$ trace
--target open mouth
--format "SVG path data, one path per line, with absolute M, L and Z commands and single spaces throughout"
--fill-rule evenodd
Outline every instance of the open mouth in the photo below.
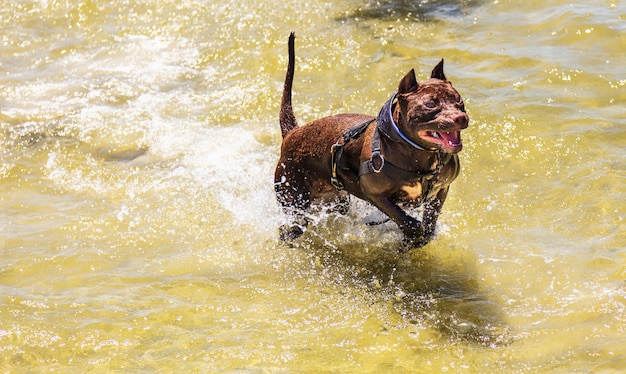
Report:
M 422 138 L 422 139 L 435 144 L 439 145 L 444 150 L 456 151 L 458 152 L 462 146 L 461 131 L 451 131 L 447 132 L 431 131 L 422 131 L 417 134 Z

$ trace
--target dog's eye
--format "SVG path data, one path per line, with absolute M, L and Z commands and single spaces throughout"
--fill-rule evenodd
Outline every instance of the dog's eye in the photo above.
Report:
M 433 109 L 437 107 L 437 103 L 431 98 L 424 101 L 424 106 L 430 109 Z

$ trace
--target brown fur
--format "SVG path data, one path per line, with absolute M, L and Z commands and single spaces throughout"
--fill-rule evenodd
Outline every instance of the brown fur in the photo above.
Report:
M 442 60 L 434 69 L 429 80 L 417 83 L 413 69 L 401 81 L 398 88 L 397 104 L 393 107 L 393 119 L 400 129 L 411 141 L 426 149 L 419 149 L 385 136 L 380 136 L 381 151 L 386 162 L 407 172 L 427 174 L 439 171 L 434 178 L 400 178 L 384 166 L 379 174 L 372 172 L 358 176 L 361 163 L 372 158 L 372 141 L 377 127 L 375 121 L 362 135 L 346 142 L 337 175 L 348 193 L 373 204 L 398 225 L 410 243 L 417 246 L 425 245 L 433 236 L 436 222 L 448 192 L 450 183 L 457 177 L 460 167 L 457 153 L 461 150 L 460 130 L 467 128 L 469 119 L 465 112 L 460 95 L 445 78 Z M 280 116 L 280 122 L 283 139 L 280 158 L 275 173 L 275 188 L 278 200 L 285 211 L 293 217 L 293 224 L 281 226 L 281 239 L 287 241 L 295 239 L 302 234 L 307 224 L 305 214 L 313 201 L 327 201 L 346 202 L 345 193 L 337 190 L 330 182 L 332 174 L 331 148 L 351 126 L 374 117 L 361 114 L 341 114 L 315 120 L 301 127 L 297 126 L 291 103 L 291 90 L 295 67 L 294 34 L 289 37 L 289 62 L 284 87 Z M 423 205 L 424 211 L 421 222 L 410 216 L 402 209 L 402 205 L 417 206 Z

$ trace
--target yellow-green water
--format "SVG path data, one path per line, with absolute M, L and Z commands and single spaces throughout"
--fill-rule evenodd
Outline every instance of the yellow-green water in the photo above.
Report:
M 619 372 L 626 369 L 626 8 L 622 0 L 547 1 L 344 1 L 326 2 L 266 1 L 41 1 L 2 2 L 0 6 L 0 372 L 182 372 L 292 373 L 309 372 L 409 373 L 452 372 Z M 347 217 L 322 212 L 295 248 L 282 246 L 277 239 L 282 216 L 273 197 L 273 171 L 281 141 L 277 118 L 286 61 L 286 40 L 291 29 L 297 32 L 294 107 L 300 123 L 338 112 L 376 113 L 411 67 L 424 79 L 440 57 L 446 59 L 446 74 L 464 97 L 471 119 L 461 155 L 462 173 L 452 186 L 434 242 L 403 257 L 396 252 L 401 236 L 392 224 L 366 228 L 359 222 L 371 209 L 355 201 Z

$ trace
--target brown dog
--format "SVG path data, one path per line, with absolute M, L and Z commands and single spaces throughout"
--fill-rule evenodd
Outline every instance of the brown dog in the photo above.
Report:
M 308 222 L 305 215 L 313 201 L 335 202 L 347 209 L 347 192 L 374 205 L 398 225 L 410 245 L 423 246 L 433 238 L 436 223 L 451 183 L 459 174 L 460 166 L 457 154 L 462 148 L 460 130 L 467 128 L 469 120 L 461 97 L 444 75 L 443 60 L 433 69 L 430 80 L 418 83 L 413 69 L 400 81 L 397 93 L 385 104 L 377 117 L 358 114 L 341 114 L 316 120 L 298 128 L 291 104 L 291 95 L 295 61 L 294 34 L 289 36 L 289 63 L 285 80 L 280 115 L 280 122 L 283 139 L 280 158 L 275 173 L 275 189 L 278 201 L 293 219 L 292 224 L 283 225 L 280 230 L 281 239 L 285 241 L 293 240 L 302 234 Z M 421 206 L 423 210 L 421 222 L 407 214 L 402 207 L 416 208 Z

